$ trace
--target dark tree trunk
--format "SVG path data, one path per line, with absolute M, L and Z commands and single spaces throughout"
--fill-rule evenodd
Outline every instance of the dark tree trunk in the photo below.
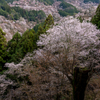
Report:
M 86 87 L 88 83 L 89 77 L 90 79 L 89 74 L 90 70 L 83 68 L 83 69 L 76 67 L 74 70 L 74 74 L 73 87 L 73 96 L 74 100 L 84 100 L 85 93 Z

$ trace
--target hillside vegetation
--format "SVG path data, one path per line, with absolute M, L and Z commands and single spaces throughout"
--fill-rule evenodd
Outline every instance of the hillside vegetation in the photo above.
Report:
M 39 22 L 43 21 L 43 22 L 38 24 L 31 29 L 26 30 L 23 34 L 16 32 L 13 36 L 11 40 L 7 42 L 5 37 L 6 33 L 0 28 L 0 100 L 99 100 L 100 96 L 100 4 L 98 7 L 94 17 L 89 21 L 82 19 L 81 22 L 81 17 L 73 16 L 68 16 L 66 15 L 73 15 L 79 11 L 72 5 L 61 0 L 61 5 L 58 1 L 58 7 L 60 15 L 68 17 L 63 17 L 58 21 L 54 22 L 53 16 L 50 13 L 44 22 L 43 20 L 45 18 L 40 11 L 33 11 L 35 10 L 29 11 L 25 10 L 19 7 L 12 7 L 8 6 L 6 2 L 1 1 L 0 6 L 0 13 L 7 18 L 12 20 L 16 20 L 20 17 L 24 17 L 22 19 L 20 18 L 19 23 L 21 19 L 24 26 L 24 20 L 26 19 L 30 21 L 35 21 Z M 50 4 L 49 7 L 54 2 L 49 0 L 41 0 L 41 2 L 45 2 L 46 4 Z M 41 7 L 42 3 L 39 3 Z M 43 6 L 44 8 L 44 3 Z M 34 19 L 33 17 L 34 14 Z
M 37 0 L 41 2 L 42 2 L 47 5 L 52 5 L 54 2 L 54 0 Z M 59 1 L 65 1 L 63 0 L 56 0 Z
M 32 29 L 25 31 L 22 36 L 17 32 L 10 41 L 9 40 L 7 44 L 5 37 L 4 39 L 4 35 L 7 34 L 3 32 L 1 28 L 0 31 L 0 45 L 1 43 L 0 48 L 1 48 L 0 51 L 1 55 L 0 56 L 0 70 L 3 70 L 3 67 L 6 62 L 12 62 L 16 63 L 20 62 L 23 57 L 29 52 L 33 52 L 32 51 L 37 49 L 38 47 L 36 43 L 39 38 L 39 35 L 45 33 L 54 23 L 53 17 L 50 15 L 49 15 L 44 22 L 44 24 L 40 24 L 38 28 L 37 32 L 36 32 Z
M 28 11 L 23 9 L 19 7 L 11 7 L 4 1 L 0 1 L 0 15 L 1 15 L 7 18 L 7 19 L 16 20 L 17 20 L 21 17 L 22 17 L 28 20 L 29 21 L 37 21 L 35 22 L 43 21 L 44 20 L 46 16 L 44 12 L 42 10 L 38 11 L 32 10 L 33 11 Z
M 14 1 L 20 1 L 18 0 L 5 0 L 6 2 L 11 3 Z
M 22 36 L 17 32 L 9 42 L 8 40 L 8 52 L 9 50 L 8 54 L 8 58 L 9 56 L 8 62 L 13 62 L 17 63 L 21 61 L 20 60 L 29 52 L 31 52 L 39 47 L 37 45 L 36 43 L 39 38 L 39 35 L 45 33 L 54 23 L 53 17 L 50 15 L 49 15 L 44 22 L 43 26 L 41 23 L 39 26 L 37 31 L 36 33 L 33 29 L 29 30 L 26 30 L 28 31 L 24 32 Z
M 18 64 L 17 65 L 13 63 L 7 63 L 6 65 L 9 69 L 6 73 L 6 78 L 2 77 L 3 82 L 2 82 L 7 89 L 5 90 L 3 88 L 1 84 L 1 89 L 5 91 L 8 90 L 2 97 L 10 98 L 6 94 L 10 94 L 11 89 L 13 90 L 14 95 L 11 96 L 13 100 L 15 100 L 13 98 L 28 100 L 30 98 L 34 100 L 35 97 L 36 99 L 37 100 L 58 100 L 59 97 L 60 99 L 61 100 L 71 100 L 72 96 L 72 91 L 76 90 L 75 94 L 77 94 L 76 96 L 80 97 L 79 93 L 82 93 L 84 96 L 84 92 L 80 91 L 78 91 L 83 89 L 82 85 L 86 82 L 84 82 L 86 78 L 82 77 L 85 75 L 86 76 L 90 76 L 91 73 L 87 74 L 88 68 L 91 67 L 91 68 L 97 66 L 100 62 L 100 58 L 99 49 L 100 41 L 98 38 L 98 34 L 100 34 L 100 32 L 96 27 L 96 26 L 91 24 L 91 23 L 83 21 L 82 24 L 78 19 L 71 17 L 66 17 L 61 20 L 55 25 L 53 27 L 53 21 L 51 15 L 49 15 L 42 26 L 39 26 L 38 30 L 39 31 L 35 33 L 32 29 L 27 31 L 21 36 L 17 33 L 13 36 L 13 38 L 9 43 L 8 45 L 10 45 L 8 49 L 11 59 L 9 60 L 16 61 L 21 60 L 21 55 L 33 50 L 33 53 L 28 53 L 22 61 Z M 86 98 L 80 99 L 73 99 L 76 100 L 93 100 L 89 98 L 96 98 L 97 93 L 96 91 L 95 95 L 91 95 L 89 94 L 94 94 L 87 91 Z M 73 71 L 77 66 L 79 67 L 81 66 L 82 68 L 80 68 L 79 73 L 77 73 L 77 76 L 74 74 L 73 76 Z M 15 83 L 17 83 L 17 85 L 10 82 L 7 85 L 4 83 L 6 79 L 10 79 L 11 80 Z M 73 86 L 71 86 L 71 84 L 68 79 L 72 79 Z M 81 72 L 85 72 L 86 73 L 80 75 Z M 83 79 L 83 83 L 78 83 Z M 34 40 L 37 38 L 34 36 L 37 36 L 38 40 Z M 36 49 L 33 49 L 35 46 L 36 43 Z M 91 86 L 94 90 L 94 86 L 95 85 Z M 10 84 L 11 87 L 6 86 Z M 45 29 L 46 30 L 49 29 L 46 33 Z M 77 77 L 76 80 L 74 76 L 76 76 Z M 78 81 L 77 85 L 75 83 Z M 97 89 L 99 88 L 95 86 Z M 71 88 L 75 87 L 75 89 Z M 77 86 L 78 90 L 76 89 Z M 27 93 L 27 95 L 24 94 Z M 92 60 L 92 65 L 91 63 Z M 16 94 L 19 93 L 21 94 Z
M 91 2 L 96 3 L 100 3 L 100 0 L 84 0 L 84 3 L 86 3 L 90 1 Z
M 61 16 L 74 15 L 75 13 L 79 13 L 78 12 L 77 8 L 72 5 L 68 3 L 63 1 L 59 6 L 61 9 L 59 9 L 59 13 Z

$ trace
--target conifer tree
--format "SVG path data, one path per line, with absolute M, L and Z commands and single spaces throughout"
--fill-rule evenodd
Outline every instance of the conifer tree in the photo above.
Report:
M 39 26 L 38 29 L 37 34 L 39 35 L 44 33 L 44 30 L 42 26 Z
M 14 35 L 12 40 L 16 41 L 18 44 L 19 40 L 20 42 L 21 36 L 18 32 L 16 33 L 14 34 L 16 35 Z
M 36 48 L 36 42 L 37 38 L 35 38 L 35 33 L 32 29 L 32 31 L 28 31 L 28 30 L 23 34 L 22 38 L 22 42 L 23 52 L 26 54 L 28 52 L 34 51 L 32 50 Z
M 21 36 L 18 32 L 16 33 L 15 34 L 13 37 L 8 43 L 9 54 L 11 54 L 11 55 L 15 53 L 18 48 L 20 40 L 21 40 Z
M 91 22 L 97 26 L 97 28 L 100 28 L 100 5 L 98 5 L 96 12 L 96 14 L 92 17 Z
M 54 20 L 51 14 L 49 14 L 44 23 L 44 29 L 47 30 L 54 25 Z
M 8 62 L 15 62 L 18 57 L 19 57 L 17 53 L 17 56 L 15 57 L 17 50 L 18 52 L 20 47 L 21 49 L 21 39 L 22 37 L 21 36 L 18 32 L 14 34 L 12 39 L 9 41 L 8 42 L 8 48 L 7 48 L 9 52 L 9 58 Z M 19 54 L 21 57 L 20 51 Z
M 5 36 L 4 38 L 5 34 L 0 27 L 0 69 L 1 71 L 3 67 L 6 62 L 7 57 L 6 59 L 7 53 L 6 49 L 7 45 L 6 39 Z

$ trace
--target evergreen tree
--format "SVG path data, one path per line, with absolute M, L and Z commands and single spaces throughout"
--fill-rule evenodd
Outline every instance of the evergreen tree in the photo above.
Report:
M 38 29 L 37 34 L 39 35 L 44 33 L 44 30 L 42 26 L 39 26 Z
M 96 12 L 96 14 L 92 17 L 91 22 L 97 26 L 97 28 L 100 28 L 100 5 L 98 5 Z
M 44 23 L 44 29 L 47 30 L 54 25 L 54 20 L 51 14 L 49 14 Z
M 5 37 L 4 38 L 5 34 L 0 27 L 0 69 L 1 71 L 3 67 L 6 62 L 7 57 L 6 59 L 7 55 L 7 53 L 6 48 L 7 50 L 6 46 L 7 48 L 7 43 Z
M 9 54 L 9 58 L 8 62 L 12 62 L 15 61 L 16 57 L 14 56 L 16 53 L 18 49 L 19 51 L 19 48 L 21 48 L 20 44 L 22 36 L 21 38 L 21 36 L 18 32 L 16 33 L 15 34 L 11 40 L 9 41 L 8 42 L 8 49 L 7 47 Z M 17 54 L 17 59 L 19 57 Z
M 34 43 L 36 39 L 35 39 L 34 35 L 35 37 L 35 33 L 32 29 L 32 31 L 28 32 L 30 31 L 27 31 L 23 34 L 22 39 L 22 43 L 23 51 L 26 55 L 27 52 L 32 52 L 33 50 L 36 46 Z M 33 34 L 33 32 L 34 32 L 34 33 Z
M 11 54 L 11 55 L 16 52 L 16 51 L 18 48 L 19 43 L 21 39 L 21 36 L 18 32 L 16 33 L 15 34 L 13 37 L 8 43 L 9 54 Z
M 17 63 L 21 61 L 20 60 L 29 52 L 33 52 L 32 51 L 38 48 L 37 44 L 36 44 L 39 39 L 40 34 L 41 34 L 45 33 L 48 29 L 54 25 L 54 21 L 52 16 L 50 15 L 46 18 L 45 22 L 39 25 L 38 28 L 37 32 L 35 33 L 34 29 L 26 30 L 28 31 L 24 32 L 22 36 L 17 32 L 13 37 L 8 43 L 8 46 L 9 58 L 8 62 L 13 62 Z

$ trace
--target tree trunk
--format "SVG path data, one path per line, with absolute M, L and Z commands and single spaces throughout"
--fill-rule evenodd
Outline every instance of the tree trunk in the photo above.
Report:
M 83 68 L 84 69 L 76 67 L 74 70 L 74 75 L 73 88 L 73 99 L 76 100 L 84 100 L 85 93 L 86 87 L 88 83 L 89 77 L 90 79 L 89 74 L 90 70 Z

